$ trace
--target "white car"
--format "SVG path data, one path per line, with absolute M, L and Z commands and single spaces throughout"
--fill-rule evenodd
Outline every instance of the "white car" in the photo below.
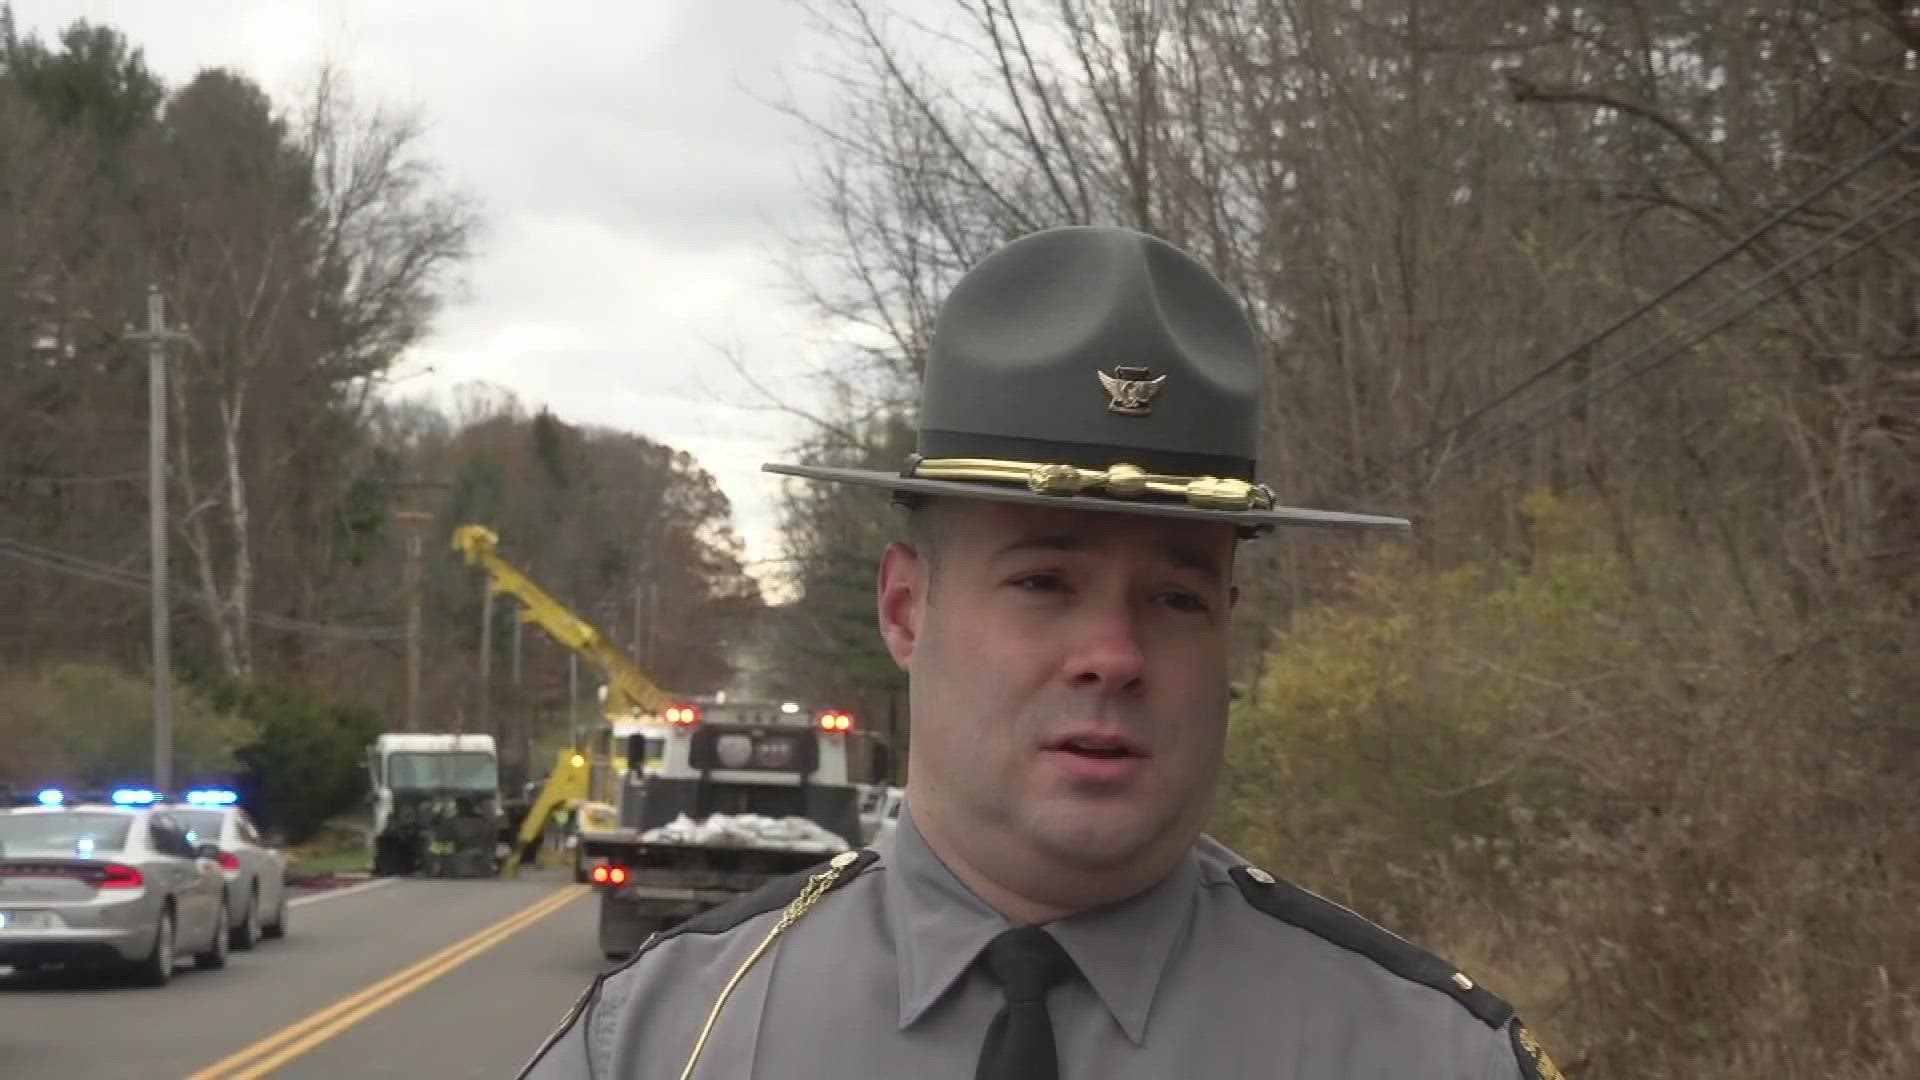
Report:
M 226 884 L 231 946 L 237 950 L 250 950 L 263 938 L 283 938 L 288 929 L 287 855 L 264 840 L 245 811 L 234 804 L 234 793 L 222 790 L 188 791 L 182 803 L 166 805 L 169 813 L 189 830 L 194 841 L 215 844 L 219 849 L 218 859 Z
M 864 844 L 870 847 L 878 844 L 895 830 L 904 801 L 904 789 L 896 786 L 876 786 L 869 791 L 864 799 L 860 815 Z
M 41 806 L 0 812 L 0 965 L 29 973 L 46 966 L 120 968 L 144 986 L 165 986 L 173 977 L 177 951 L 190 951 L 199 969 L 218 969 L 226 966 L 229 945 L 225 883 L 212 846 L 195 847 L 183 825 L 165 808 L 152 807 L 152 792 L 121 790 L 110 800 L 69 803 L 58 790 L 41 792 Z

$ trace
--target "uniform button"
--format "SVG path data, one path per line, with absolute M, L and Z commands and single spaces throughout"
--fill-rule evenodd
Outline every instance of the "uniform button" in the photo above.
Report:
M 1251 879 L 1261 884 L 1272 885 L 1276 880 L 1273 875 L 1258 867 L 1247 867 L 1246 872 Z

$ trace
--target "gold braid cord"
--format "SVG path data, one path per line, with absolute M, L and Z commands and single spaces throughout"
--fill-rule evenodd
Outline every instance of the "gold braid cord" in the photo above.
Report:
M 681 1075 L 681 1080 L 690 1080 L 725 1003 L 747 973 L 775 942 L 830 889 L 843 871 L 857 859 L 857 852 L 845 852 L 834 857 L 825 869 L 812 875 L 794 900 L 789 903 L 776 923 L 753 951 L 734 972 L 714 1003 Z
M 1036 493 L 1066 497 L 1099 492 L 1115 498 L 1176 497 L 1197 508 L 1234 511 L 1271 510 L 1275 501 L 1272 491 L 1264 485 L 1231 478 L 1197 477 L 1152 473 L 1136 465 L 1119 463 L 1100 470 L 1055 463 L 1032 463 L 979 458 L 920 459 L 912 468 L 912 476 L 928 479 L 1022 484 Z

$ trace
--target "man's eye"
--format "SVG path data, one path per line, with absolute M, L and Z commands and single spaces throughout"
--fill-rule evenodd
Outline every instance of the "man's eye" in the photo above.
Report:
M 1065 589 L 1065 581 L 1061 575 L 1050 573 L 1038 573 L 1020 576 L 1013 581 L 1015 587 L 1026 591 L 1043 592 L 1056 592 Z
M 1205 600 L 1196 594 L 1178 591 L 1171 591 L 1163 594 L 1163 602 L 1173 609 L 1185 613 L 1204 614 L 1211 609 Z

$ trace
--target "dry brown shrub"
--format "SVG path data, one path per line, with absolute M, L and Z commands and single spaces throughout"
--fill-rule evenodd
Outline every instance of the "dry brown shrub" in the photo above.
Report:
M 1390 554 L 1355 573 L 1348 599 L 1307 620 L 1270 656 L 1259 690 L 1237 715 L 1219 828 L 1243 852 L 1449 955 L 1516 1002 L 1573 1077 L 1905 1077 L 1920 1054 L 1920 769 L 1912 748 L 1914 707 L 1904 691 L 1920 639 L 1911 620 L 1868 598 L 1810 619 L 1788 612 L 1784 593 L 1735 589 L 1721 560 L 1653 521 L 1636 525 L 1632 574 L 1597 509 L 1536 497 L 1528 565 L 1432 573 Z

